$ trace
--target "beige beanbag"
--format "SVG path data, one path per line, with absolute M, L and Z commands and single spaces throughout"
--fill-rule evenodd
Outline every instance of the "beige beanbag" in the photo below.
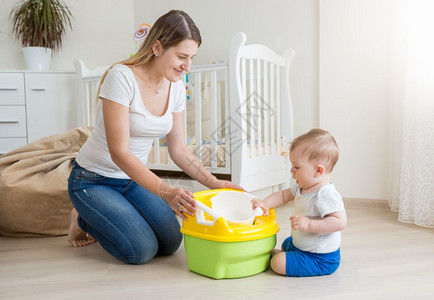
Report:
M 71 162 L 76 156 L 79 150 L 90 134 L 92 128 L 80 127 L 64 133 L 44 138 L 0 156 L 0 235 L 19 237 L 52 236 L 67 234 L 70 221 L 70 214 L 72 207 L 67 190 L 67 181 L 72 167 Z

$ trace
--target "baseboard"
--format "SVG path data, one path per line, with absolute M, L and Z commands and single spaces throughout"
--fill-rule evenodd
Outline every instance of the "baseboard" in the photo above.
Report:
M 158 176 L 171 185 L 177 187 L 181 187 L 186 188 L 194 192 L 205 190 L 208 189 L 196 181 L 183 172 L 154 170 L 154 171 Z M 356 207 L 367 208 L 386 209 L 390 209 L 388 200 L 380 199 L 349 198 L 343 198 L 345 207 Z M 251 192 L 257 196 L 257 197 L 264 198 L 273 192 L 267 188 L 259 191 Z M 230 180 L 230 175 L 220 174 L 219 179 Z
M 345 206 L 348 207 L 357 207 L 370 208 L 374 208 L 389 209 L 390 208 L 388 200 L 380 199 L 373 199 L 353 198 L 343 198 Z

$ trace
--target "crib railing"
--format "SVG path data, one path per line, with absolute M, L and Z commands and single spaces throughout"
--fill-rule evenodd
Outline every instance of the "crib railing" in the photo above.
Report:
M 211 172 L 217 174 L 231 174 L 231 169 L 230 148 L 229 117 L 229 69 L 227 64 L 213 64 L 207 65 L 193 66 L 189 73 L 183 75 L 182 80 L 185 82 L 187 91 L 187 106 L 185 113 L 186 140 L 189 147 L 194 152 L 197 159 Z M 159 138 L 155 138 L 153 145 L 153 162 L 148 164 L 149 169 L 181 171 L 170 158 L 168 151 L 160 151 L 166 146 Z
M 195 66 L 183 77 L 187 90 L 185 117 L 185 137 L 189 148 L 199 161 L 203 165 L 212 173 L 230 175 L 230 180 L 251 191 L 288 183 L 289 163 L 288 159 L 281 150 L 288 152 L 282 148 L 282 141 L 291 141 L 293 134 L 293 123 L 291 101 L 289 90 L 289 69 L 295 51 L 290 50 L 282 56 L 265 46 L 256 44 L 246 45 L 246 35 L 238 32 L 232 40 L 230 47 L 229 64 L 219 64 Z M 181 171 L 179 167 L 171 160 L 166 142 L 160 138 L 155 138 L 148 162 L 148 167 L 153 170 L 172 171 Z M 82 84 L 89 86 L 82 88 L 88 99 L 94 100 L 99 79 L 98 75 L 93 77 L 82 72 Z M 87 124 L 92 125 L 95 106 L 83 106 L 83 114 Z M 80 70 L 80 65 L 75 69 Z
M 244 101 L 240 103 L 240 107 L 234 111 L 239 112 L 245 123 L 245 136 L 248 155 L 251 158 L 269 155 L 279 155 L 281 151 L 281 117 L 280 113 L 281 95 L 281 78 L 284 67 L 268 61 L 257 59 L 251 59 L 241 58 L 240 76 L 242 97 Z
M 83 119 L 78 121 L 80 125 L 82 123 L 87 126 L 92 126 L 95 122 L 96 110 L 99 104 L 96 97 L 99 85 L 101 78 L 98 74 L 94 76 L 90 76 L 83 78 L 82 82 L 82 86 L 81 91 L 82 89 L 84 95 L 82 99 L 83 102 L 81 107 L 83 109 L 81 118 Z
M 294 54 L 292 50 L 282 57 L 266 46 L 257 44 L 246 45 L 246 35 L 240 32 L 231 40 L 230 55 L 231 117 L 233 121 L 231 125 L 231 136 L 232 140 L 231 149 L 232 167 L 231 180 L 238 183 L 247 190 L 256 190 L 287 182 L 287 167 L 288 161 L 285 155 L 286 150 L 282 148 L 282 140 L 292 137 L 292 114 L 291 101 L 289 93 L 289 67 Z
M 207 161 L 206 168 L 213 173 L 220 174 L 230 174 L 231 168 L 229 122 L 226 121 L 229 115 L 229 72 L 227 64 L 212 64 L 208 65 L 193 66 L 188 74 L 184 74 L 181 79 L 185 82 L 187 89 L 187 108 L 185 114 L 186 140 L 200 162 Z M 101 77 L 108 66 L 97 68 L 87 68 L 82 60 L 74 60 L 74 66 L 80 79 L 79 83 L 82 93 L 79 106 L 78 125 L 94 126 L 96 110 L 99 104 L 97 100 L 97 92 Z M 153 142 L 152 157 L 152 163 L 148 163 L 148 168 L 158 170 L 181 171 L 171 159 L 166 146 L 157 138 Z M 206 129 L 203 123 L 207 124 Z
M 95 119 L 95 115 L 97 107 L 99 103 L 97 99 L 97 94 L 99 83 L 103 74 L 110 67 L 107 65 L 94 68 L 95 67 L 86 66 L 84 62 L 79 59 L 75 59 L 73 63 L 75 69 L 77 73 L 78 79 L 78 86 L 81 93 L 79 100 L 78 108 L 77 121 L 78 126 L 93 126 Z

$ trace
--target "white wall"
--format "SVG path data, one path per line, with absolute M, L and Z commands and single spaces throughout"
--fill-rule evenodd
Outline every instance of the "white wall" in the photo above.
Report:
M 194 63 L 201 64 L 219 60 L 228 60 L 229 43 L 234 34 L 241 31 L 247 34 L 247 43 L 261 43 L 269 46 L 281 54 L 286 48 L 294 48 L 296 53 L 291 73 L 291 90 L 294 104 L 295 118 L 295 134 L 299 134 L 318 126 L 318 0 L 270 0 L 265 2 L 261 0 L 224 0 L 214 1 L 192 0 L 169 0 L 157 2 L 135 0 L 135 19 L 137 28 L 143 23 L 153 24 L 158 17 L 172 9 L 180 9 L 186 11 L 195 22 L 201 32 L 203 42 Z
M 124 59 L 137 48 L 132 35 L 142 22 L 153 24 L 160 15 L 171 9 L 182 9 L 190 15 L 201 30 L 203 41 L 195 63 L 199 64 L 221 59 L 227 60 L 230 39 L 238 31 L 246 32 L 249 43 L 265 43 L 280 53 L 290 46 L 296 50 L 291 76 L 291 85 L 295 114 L 295 135 L 301 134 L 313 127 L 321 126 L 335 134 L 341 149 L 341 158 L 335 170 L 333 180 L 345 197 L 387 199 L 387 162 L 388 140 L 388 56 L 390 37 L 390 22 L 389 11 L 391 0 L 270 0 L 265 3 L 258 0 L 224 0 L 216 1 L 188 0 L 180 1 L 170 0 L 162 1 L 140 0 L 65 0 L 74 15 L 73 30 L 67 34 L 61 52 L 52 59 L 52 70 L 72 70 L 72 60 L 77 57 L 92 65 L 105 65 Z M 20 52 L 21 46 L 16 40 L 6 34 L 0 33 L 0 69 L 24 69 L 24 59 Z M 0 31 L 10 32 L 9 13 L 16 0 L 0 0 Z
M 263 43 L 269 45 L 279 53 L 292 46 L 296 52 L 291 75 L 291 85 L 295 114 L 295 133 L 299 134 L 319 125 L 318 124 L 318 0 L 270 0 L 265 6 L 262 0 L 224 0 L 218 1 L 186 0 L 182 1 L 172 0 L 161 1 L 141 0 L 65 0 L 74 17 L 72 31 L 67 33 L 61 51 L 52 58 L 51 70 L 73 70 L 72 60 L 79 57 L 91 66 L 105 65 L 125 59 L 128 55 L 136 50 L 136 44 L 132 37 L 133 33 L 143 22 L 152 24 L 161 15 L 171 9 L 183 9 L 194 19 L 202 33 L 203 42 L 196 60 L 197 64 L 228 58 L 228 48 L 231 37 L 238 31 L 246 32 L 249 43 Z M 26 69 L 19 42 L 6 34 L 0 33 L 0 70 Z M 17 0 L 0 0 L 0 31 L 10 33 L 9 13 Z
M 66 5 L 70 8 L 73 17 L 72 24 L 74 29 L 66 33 L 60 52 L 52 57 L 51 70 L 73 70 L 73 58 L 80 58 L 90 65 L 106 65 L 127 58 L 135 49 L 135 43 L 132 37 L 135 28 L 134 19 L 134 0 L 65 0 Z M 25 64 L 21 49 L 21 44 L 14 38 L 8 34 L 0 33 L 0 70 L 6 70 L 25 69 Z M 11 27 L 9 16 L 13 6 L 20 1 L 12 0 L 0 0 L 0 32 L 11 33 Z
M 341 157 L 333 175 L 334 181 L 341 193 L 347 197 L 378 199 L 387 199 L 389 130 L 389 85 L 390 67 L 389 62 L 392 33 L 391 28 L 391 0 L 320 0 L 320 106 L 320 126 L 334 134 L 340 147 Z

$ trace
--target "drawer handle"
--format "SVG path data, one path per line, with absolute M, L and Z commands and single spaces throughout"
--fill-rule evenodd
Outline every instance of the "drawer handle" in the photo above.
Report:
M 47 89 L 43 88 L 32 88 L 33 91 L 44 91 Z
M 19 122 L 18 120 L 0 120 L 0 124 L 16 123 L 20 123 Z
M 15 91 L 19 89 L 17 88 L 0 88 L 0 90 L 7 91 Z

